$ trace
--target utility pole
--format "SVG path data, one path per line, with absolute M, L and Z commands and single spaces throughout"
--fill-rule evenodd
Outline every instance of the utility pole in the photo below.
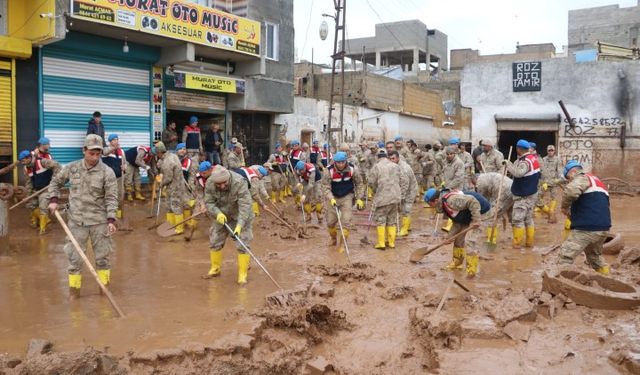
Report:
M 334 132 L 339 132 L 338 143 L 341 144 L 344 138 L 344 127 L 343 123 L 344 113 L 344 85 L 345 45 L 346 0 L 334 0 L 334 5 L 336 12 L 334 16 L 324 14 L 322 15 L 334 18 L 335 23 L 334 46 L 332 58 L 332 67 L 330 89 L 329 108 L 327 132 L 327 139 L 329 144 L 333 144 L 331 134 Z M 340 104 L 339 127 L 332 127 L 332 114 L 336 96 L 340 96 Z M 336 64 L 340 60 L 340 88 L 338 93 L 335 89 Z M 338 51 L 338 38 L 341 38 L 340 49 Z

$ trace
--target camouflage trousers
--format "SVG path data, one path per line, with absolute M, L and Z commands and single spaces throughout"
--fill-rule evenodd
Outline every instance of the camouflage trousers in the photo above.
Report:
M 350 229 L 351 225 L 352 218 L 353 204 L 353 194 L 349 194 L 339 198 L 335 198 L 337 202 L 336 206 L 340 212 L 340 217 L 341 223 L 344 229 Z M 326 215 L 327 224 L 328 228 L 336 228 L 338 225 L 338 217 L 336 211 L 336 209 L 329 204 L 327 204 Z
M 287 183 L 286 177 L 285 175 L 281 173 L 276 172 L 274 173 L 270 173 L 271 183 L 271 187 L 272 191 L 277 192 L 284 190 L 285 187 Z
M 598 269 L 606 265 L 602 257 L 602 247 L 608 235 L 608 231 L 593 231 L 571 230 L 567 239 L 562 244 L 560 249 L 558 263 L 565 264 L 573 264 L 575 257 L 584 251 L 589 265 L 594 269 Z
M 534 210 L 537 200 L 538 192 L 527 196 L 513 196 L 513 203 L 512 226 L 520 228 L 525 227 L 534 227 Z
M 48 214 L 49 192 L 45 190 L 45 191 L 36 197 L 32 198 L 25 206 L 31 210 L 39 208 L 42 214 Z M 34 193 L 36 191 L 31 191 L 27 193 L 30 194 Z
M 397 203 L 376 207 L 374 213 L 374 219 L 378 226 L 396 226 L 398 223 L 398 204 Z
M 128 191 L 133 190 L 134 186 L 136 190 L 139 190 L 141 186 L 141 178 L 139 168 L 128 163 L 127 162 L 126 166 L 124 178 L 125 178 L 125 186 Z
M 210 242 L 210 248 L 214 251 L 221 251 L 225 243 L 228 236 L 230 236 L 229 230 L 223 225 L 221 225 L 214 221 L 210 228 L 209 238 Z M 252 225 L 253 219 L 249 219 L 242 228 L 239 237 L 242 242 L 248 247 L 250 248 L 250 243 L 253 237 L 252 232 Z M 228 218 L 227 225 L 233 230 L 234 230 L 238 220 L 232 218 Z M 243 254 L 246 252 L 240 243 L 241 242 L 236 242 L 236 248 L 238 252 Z
M 538 200 L 536 206 L 541 208 L 546 205 L 549 206 L 551 201 L 555 201 L 559 203 L 558 197 L 560 196 L 561 188 L 556 186 L 549 185 L 547 191 L 543 190 L 541 186 L 540 187 L 538 195 Z
M 415 200 L 415 197 L 407 197 L 407 199 L 403 199 L 400 204 L 399 207 L 399 212 L 401 216 L 405 216 L 406 217 L 411 215 L 411 212 L 413 204 Z
M 453 247 L 464 248 L 467 255 L 477 255 L 478 235 L 479 231 L 473 230 L 463 234 L 454 239 Z M 469 224 L 465 224 L 455 222 L 454 221 L 448 236 L 450 238 L 469 227 Z M 465 246 L 467 241 L 466 240 L 467 233 L 471 238 L 469 242 L 469 246 Z
M 69 220 L 68 226 L 71 233 L 85 252 L 89 240 L 95 256 L 95 268 L 98 270 L 106 270 L 110 269 L 110 264 L 109 257 L 112 247 L 112 242 L 111 237 L 108 233 L 108 227 L 107 223 L 83 226 Z M 68 274 L 80 274 L 84 263 L 82 259 L 75 249 L 68 237 L 64 246 L 64 251 L 68 258 L 69 263 L 68 270 Z
M 174 214 L 179 215 L 183 214 L 183 210 L 186 205 L 186 201 L 187 197 L 182 189 L 179 189 L 171 186 L 167 186 L 168 209 Z M 181 175 L 179 178 L 182 179 Z

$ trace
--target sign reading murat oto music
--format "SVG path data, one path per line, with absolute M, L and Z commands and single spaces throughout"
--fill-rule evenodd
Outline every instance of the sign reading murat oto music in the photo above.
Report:
M 214 9 L 178 0 L 71 0 L 71 17 L 157 35 L 218 48 L 259 56 L 260 36 L 260 22 L 252 20 Z
M 210 75 L 189 73 L 175 72 L 174 75 L 174 81 L 175 87 L 207 91 L 239 94 L 244 94 L 245 90 L 245 81 L 229 77 Z

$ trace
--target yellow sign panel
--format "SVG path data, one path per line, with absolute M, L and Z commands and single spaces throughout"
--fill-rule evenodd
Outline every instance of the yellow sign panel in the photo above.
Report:
M 187 3 L 176 0 L 72 0 L 72 17 L 129 29 L 223 49 L 259 56 L 260 36 L 260 22 L 241 17 L 215 9 Z
M 229 77 L 210 75 L 189 73 L 175 72 L 174 75 L 174 87 L 216 92 L 240 94 L 244 94 L 245 90 L 245 81 Z

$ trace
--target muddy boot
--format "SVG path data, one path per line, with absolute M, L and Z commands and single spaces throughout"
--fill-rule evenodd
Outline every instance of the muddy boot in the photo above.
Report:
M 206 275 L 202 276 L 202 278 L 207 279 L 220 276 L 222 259 L 223 254 L 221 249 L 216 251 L 212 250 L 210 252 L 210 260 L 211 264 L 210 269 Z
M 453 250 L 452 255 L 452 259 L 451 261 L 444 269 L 449 271 L 454 270 L 461 270 L 463 266 L 463 262 L 466 254 L 464 248 L 454 247 Z
M 285 203 L 285 191 L 280 191 L 279 194 L 279 200 L 281 203 Z
M 526 232 L 525 247 L 527 247 L 529 248 L 534 246 L 535 228 L 535 227 L 530 226 L 532 227 L 526 227 Z
M 553 224 L 557 223 L 556 209 L 557 205 L 557 201 L 556 200 L 552 200 L 549 205 L 548 222 L 548 223 Z
M 323 215 L 319 212 L 316 211 L 316 215 L 318 223 L 321 224 L 323 223 Z
M 330 236 L 330 240 L 328 244 L 328 246 L 336 246 L 337 244 L 337 229 L 334 227 L 329 227 L 328 230 Z
M 385 240 L 386 226 L 382 225 L 378 225 L 380 226 L 377 226 L 377 242 L 374 247 L 375 249 L 384 250 L 386 249 Z
M 523 243 L 523 242 L 525 235 L 525 228 L 513 227 L 512 231 L 513 233 L 512 247 L 515 249 L 520 249 Z
M 606 265 L 605 263 L 605 265 L 594 270 L 597 272 L 603 275 L 609 275 L 610 271 L 609 265 Z
M 399 235 L 400 237 L 407 236 L 408 236 L 410 228 L 411 220 L 412 219 L 408 216 L 403 216 L 402 218 L 402 222 L 401 229 Z
M 47 231 L 47 227 L 51 221 L 47 214 L 45 214 L 41 213 L 39 217 L 39 234 L 41 235 L 46 233 Z
M 141 194 L 140 189 L 136 189 L 135 193 L 135 197 L 133 197 L 137 200 L 144 201 L 147 199 Z
M 237 279 L 238 284 L 243 285 L 247 283 L 247 279 L 250 260 L 250 255 L 248 254 L 238 254 L 238 281 Z
M 272 191 L 270 195 L 270 199 L 273 204 L 275 204 L 277 200 L 276 199 L 276 191 Z
M 563 241 L 567 239 L 570 233 L 571 227 L 571 220 L 568 218 L 566 218 L 564 222 L 564 227 L 563 231 L 562 236 Z
M 306 221 L 311 221 L 312 217 L 311 219 L 312 205 L 309 203 L 305 203 L 303 207 L 305 214 Z
M 175 235 L 179 235 L 184 233 L 184 224 L 180 224 L 175 227 Z M 174 214 L 174 225 L 184 220 L 184 215 L 182 214 Z
M 104 286 L 108 286 L 110 283 L 110 270 L 108 269 L 99 269 L 98 271 L 97 269 L 97 274 L 100 281 Z
M 495 227 L 491 227 L 491 226 L 487 228 L 487 243 L 490 244 L 495 245 L 497 244 L 498 230 L 498 226 L 496 225 Z
M 337 249 L 338 254 L 339 253 L 343 253 L 345 250 L 345 240 L 348 240 L 349 234 L 349 230 L 347 229 L 343 229 L 344 239 L 341 235 L 340 239 L 339 237 L 340 245 Z
M 465 260 L 466 258 L 466 273 L 469 278 L 475 277 L 478 271 L 478 267 L 479 257 L 478 255 L 466 255 Z
M 82 277 L 80 274 L 69 274 L 68 277 L 70 296 L 69 294 L 70 299 L 74 299 L 80 297 L 80 292 Z
M 122 211 L 119 207 L 116 211 L 116 218 L 118 219 L 122 219 Z
M 392 249 L 395 248 L 395 241 L 397 233 L 397 227 L 395 226 L 388 226 L 386 227 L 387 233 L 387 239 L 388 247 Z
M 40 209 L 38 208 L 36 208 L 31 211 L 30 224 L 30 226 L 35 229 L 36 228 L 38 228 L 39 224 L 40 213 Z
M 133 192 L 132 188 L 128 187 L 127 187 L 126 191 L 126 195 L 127 201 L 132 202 L 134 201 L 133 196 Z

